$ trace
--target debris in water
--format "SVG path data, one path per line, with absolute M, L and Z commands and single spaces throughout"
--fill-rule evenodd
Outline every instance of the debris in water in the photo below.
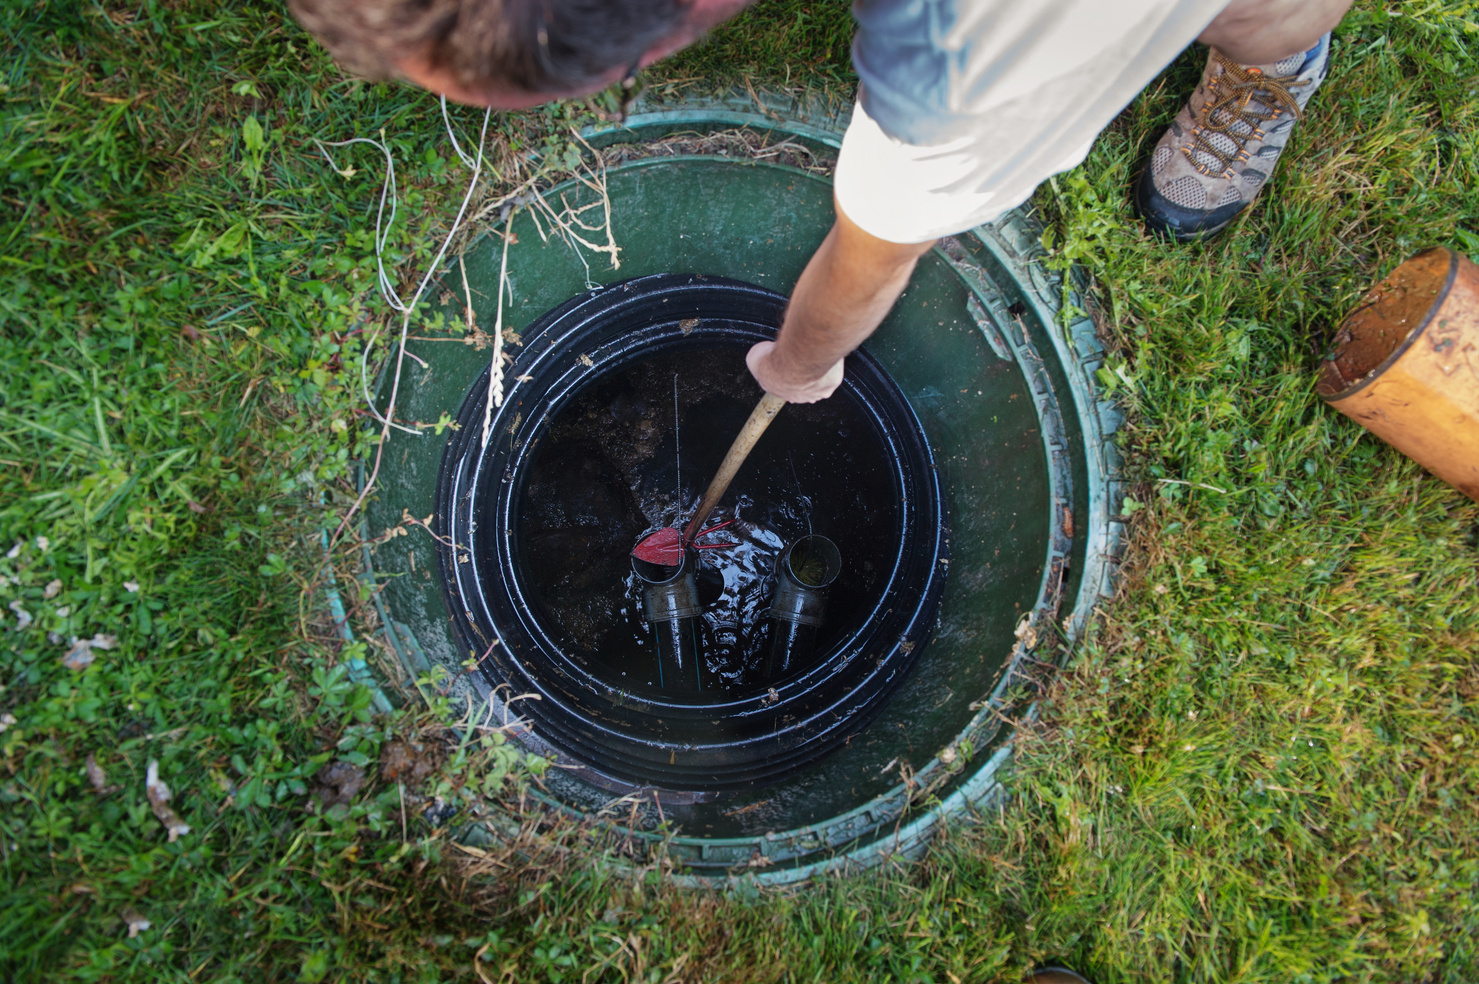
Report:
M 158 777 L 158 761 L 151 759 L 146 766 L 146 793 L 153 813 L 165 827 L 168 834 L 168 842 L 175 842 L 179 837 L 190 833 L 191 829 L 176 813 L 169 805 L 172 795 L 166 783 Z
M 795 578 L 803 584 L 810 587 L 820 586 L 826 578 L 826 564 L 824 558 L 819 554 L 811 552 L 803 552 L 799 555 L 793 551 L 790 560 L 791 571 Z

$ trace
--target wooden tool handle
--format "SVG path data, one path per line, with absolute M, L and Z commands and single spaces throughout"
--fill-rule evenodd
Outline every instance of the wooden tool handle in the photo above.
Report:
M 724 494 L 739 469 L 754 446 L 786 401 L 779 397 L 765 393 L 733 442 L 708 488 L 697 510 L 684 532 L 683 544 L 690 543 L 716 504 Z

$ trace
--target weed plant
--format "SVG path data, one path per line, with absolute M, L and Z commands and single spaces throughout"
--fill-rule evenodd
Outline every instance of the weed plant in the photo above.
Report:
M 1065 961 L 1097 981 L 1473 981 L 1479 978 L 1479 508 L 1319 402 L 1312 371 L 1358 292 L 1421 246 L 1441 242 L 1479 253 L 1479 13 L 1472 2 L 1360 3 L 1336 34 L 1332 74 L 1259 206 L 1211 245 L 1174 247 L 1145 236 L 1125 200 L 1137 168 L 1199 73 L 1199 51 L 1182 58 L 1100 138 L 1088 163 L 1039 192 L 1054 257 L 1092 276 L 1091 305 L 1114 352 L 1099 377 L 1127 409 L 1129 547 L 1118 597 L 1046 696 L 1043 721 L 1021 732 L 1006 805 L 947 834 L 925 863 L 756 899 L 674 890 L 661 857 L 613 867 L 622 846 L 522 807 L 536 771 L 495 734 L 458 737 L 434 680 L 418 681 L 427 700 L 378 717 L 350 664 L 377 654 L 343 640 L 324 607 L 321 543 L 354 496 L 351 463 L 374 452 L 357 389 L 365 336 L 392 323 L 376 289 L 372 213 L 381 160 L 366 146 L 337 151 L 333 170 L 312 141 L 384 134 L 399 163 L 402 205 L 385 258 L 396 283 L 413 283 L 429 262 L 466 179 L 425 94 L 345 78 L 275 4 L 44 3 L 0 7 L 0 264 L 0 979 L 19 981 L 1010 981 L 1039 960 Z M 654 75 L 666 84 L 848 85 L 846 4 L 767 0 Z M 513 163 L 555 171 L 578 158 L 565 133 L 593 111 L 583 103 L 494 117 L 492 191 L 511 185 Z M 499 817 L 500 843 L 453 850 L 443 820 L 455 809 Z M 152 760 L 189 832 L 170 839 L 144 788 Z M 352 620 L 368 599 L 348 590 Z M 465 133 L 481 115 L 455 111 Z

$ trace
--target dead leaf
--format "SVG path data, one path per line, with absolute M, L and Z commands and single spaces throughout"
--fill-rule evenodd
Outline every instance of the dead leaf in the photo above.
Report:
M 334 805 L 348 805 L 364 786 L 365 776 L 363 769 L 350 763 L 336 762 L 324 766 L 316 773 L 315 778 L 318 785 L 314 792 L 321 809 L 326 809 Z
M 13 714 L 7 712 L 0 715 L 0 733 L 2 733 L 11 726 L 18 723 Z
M 93 753 L 88 753 L 85 762 L 85 769 L 87 777 L 97 796 L 107 796 L 119 790 L 120 786 L 108 784 L 106 772 L 98 764 Z
M 57 596 L 60 592 L 62 588 L 62 581 L 59 579 L 54 579 L 46 585 L 43 591 L 43 598 L 48 600 Z
M 1026 613 L 1022 617 L 1015 629 L 1014 634 L 1024 650 L 1031 650 L 1037 645 L 1038 637 L 1032 613 Z
M 187 500 L 187 505 L 190 510 L 198 514 L 203 514 L 209 511 L 209 507 L 206 506 L 192 499 L 193 500 Z
M 117 641 L 115 636 L 100 633 L 87 640 L 72 639 L 71 647 L 61 660 L 67 669 L 80 670 L 91 664 L 96 659 L 93 649 L 110 650 L 116 647 Z
M 16 631 L 24 630 L 32 624 L 33 618 L 31 614 L 24 608 L 19 600 L 15 600 L 10 603 L 8 607 L 17 617 Z
M 94 754 L 90 753 L 86 756 L 85 765 L 86 774 L 95 791 L 100 791 L 108 786 L 106 774 L 97 763 Z
M 130 906 L 122 910 L 121 915 L 128 929 L 128 936 L 131 940 L 152 927 L 152 923 L 135 909 Z
M 189 323 L 182 325 L 180 334 L 186 339 L 193 342 L 198 340 L 203 337 L 201 332 Z
M 434 747 L 428 748 L 419 742 L 396 740 L 388 743 L 381 752 L 380 771 L 382 777 L 388 780 L 405 782 L 409 784 L 418 783 L 432 773 L 438 764 L 438 754 Z
M 168 785 L 158 777 L 158 761 L 150 759 L 146 767 L 146 793 L 154 814 L 166 828 L 169 842 L 174 842 L 180 836 L 190 833 L 191 827 L 182 821 L 172 808 L 168 805 L 172 797 Z
M 80 671 L 94 662 L 95 658 L 90 641 L 77 639 L 74 636 L 71 646 L 61 661 L 65 668 L 75 671 Z

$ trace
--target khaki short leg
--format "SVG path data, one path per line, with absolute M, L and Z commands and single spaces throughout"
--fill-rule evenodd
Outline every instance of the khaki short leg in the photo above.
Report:
M 1216 17 L 1229 0 L 955 0 L 958 16 L 940 43 L 951 51 L 949 85 L 935 138 L 927 146 L 890 136 L 866 111 L 868 72 L 859 66 L 866 83 L 842 145 L 835 181 L 836 194 L 844 214 L 870 234 L 896 243 L 916 243 L 954 234 L 992 220 L 1026 200 L 1041 182 L 1082 162 L 1100 131 Z

